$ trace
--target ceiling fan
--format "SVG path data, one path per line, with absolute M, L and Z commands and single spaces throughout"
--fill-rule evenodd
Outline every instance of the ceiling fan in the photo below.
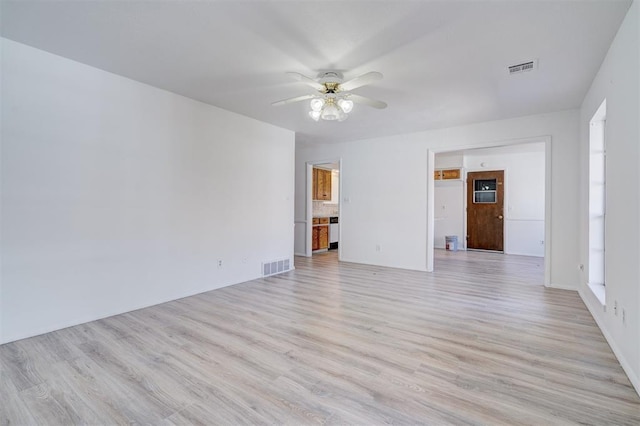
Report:
M 306 84 L 316 90 L 318 93 L 299 96 L 271 103 L 274 107 L 306 100 L 310 100 L 310 108 L 309 115 L 314 121 L 325 120 L 331 120 L 344 121 L 347 117 L 348 113 L 352 111 L 354 103 L 364 104 L 379 109 L 387 108 L 387 103 L 359 95 L 350 92 L 355 89 L 372 83 L 383 78 L 382 74 L 378 72 L 369 72 L 344 82 L 342 74 L 337 71 L 327 71 L 319 73 L 317 80 L 295 72 L 287 72 L 292 78 Z

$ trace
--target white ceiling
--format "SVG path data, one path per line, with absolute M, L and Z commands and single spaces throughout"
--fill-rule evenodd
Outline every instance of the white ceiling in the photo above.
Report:
M 565 1 L 219 1 L 2 1 L 1 32 L 4 37 L 269 123 L 296 131 L 296 140 L 305 143 L 327 143 L 389 135 L 575 108 L 579 107 L 630 4 L 631 0 Z M 308 104 L 304 102 L 273 108 L 271 102 L 314 91 L 307 86 L 289 79 L 285 71 L 294 71 L 313 77 L 327 68 L 343 71 L 346 79 L 371 71 L 384 73 L 384 80 L 353 91 L 389 103 L 384 111 L 357 104 L 346 122 L 314 122 L 307 116 Z M 540 62 L 537 71 L 509 76 L 505 67 L 535 58 Z

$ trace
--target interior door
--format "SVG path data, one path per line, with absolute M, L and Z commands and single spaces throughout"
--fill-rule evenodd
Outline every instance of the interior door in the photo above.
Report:
M 484 171 L 480 172 L 468 172 L 467 177 L 467 248 L 497 251 L 503 251 L 504 225 L 504 171 Z

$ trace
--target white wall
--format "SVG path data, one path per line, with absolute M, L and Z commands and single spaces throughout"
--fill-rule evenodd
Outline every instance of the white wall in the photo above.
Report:
M 443 152 L 439 153 L 435 156 L 435 168 L 437 169 L 460 168 L 464 167 L 464 152 Z
M 260 277 L 262 261 L 293 257 L 294 133 L 7 40 L 2 40 L 2 148 L 1 171 L 2 293 L 0 343 L 13 340 Z
M 465 229 L 465 219 L 464 215 L 465 209 L 465 186 L 462 180 L 435 181 L 434 185 L 434 235 L 433 244 L 435 248 L 443 249 L 446 247 L 445 240 L 445 236 L 457 236 L 458 240 L 458 249 L 462 250 L 466 248 Z
M 464 249 L 466 244 L 465 238 L 464 203 L 464 185 L 462 180 L 434 181 L 434 231 L 433 244 L 435 248 L 443 249 L 446 247 L 445 240 L 445 236 L 458 236 L 458 249 Z M 464 168 L 464 156 L 462 152 L 446 152 L 435 155 L 434 166 L 436 169 L 459 168 Z
M 549 248 L 550 285 L 576 289 L 578 281 L 578 191 L 578 111 L 559 112 L 388 137 L 318 146 L 298 145 L 296 151 L 296 217 L 304 217 L 305 162 L 342 157 L 341 247 L 343 260 L 371 264 L 421 270 L 427 270 L 427 224 L 427 176 L 434 171 L 427 169 L 428 151 L 453 151 L 478 147 L 494 146 L 523 139 L 541 139 L 545 135 L 551 137 L 551 214 Z
M 580 113 L 580 158 L 581 170 L 580 187 L 581 193 L 580 208 L 580 260 L 586 267 L 580 278 L 580 293 L 634 385 L 640 391 L 640 219 L 640 126 L 640 5 L 636 0 L 630 8 L 590 89 L 584 100 Z M 589 172 L 589 121 L 605 98 L 607 102 L 607 116 L 605 128 L 606 158 L 606 224 L 605 257 L 606 307 L 602 305 L 587 286 L 588 274 L 589 227 L 588 206 Z M 617 302 L 618 306 L 617 316 L 612 306 Z M 623 308 L 625 312 L 624 323 L 622 316 Z

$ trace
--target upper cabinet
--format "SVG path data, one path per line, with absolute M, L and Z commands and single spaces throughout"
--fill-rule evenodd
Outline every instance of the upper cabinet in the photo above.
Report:
M 454 169 L 436 169 L 434 172 L 434 178 L 437 182 L 437 180 L 462 180 L 462 169 L 458 168 Z
M 313 200 L 330 201 L 332 196 L 332 175 L 331 170 L 327 170 L 323 169 L 313 168 Z

